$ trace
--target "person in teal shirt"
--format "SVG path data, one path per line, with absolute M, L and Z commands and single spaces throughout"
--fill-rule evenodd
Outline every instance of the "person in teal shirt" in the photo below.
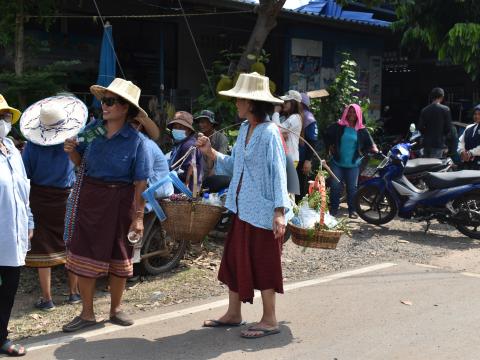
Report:
M 354 198 L 356 193 L 359 174 L 360 164 L 365 154 L 369 152 L 379 152 L 372 138 L 363 123 L 363 118 L 360 106 L 356 104 L 351 104 L 345 108 L 341 119 L 336 123 L 331 125 L 327 130 L 325 136 L 325 143 L 332 157 L 330 165 L 331 169 L 340 181 L 331 181 L 330 202 L 330 213 L 335 217 L 338 211 L 343 183 L 345 183 L 347 194 L 347 200 L 349 215 L 350 218 L 356 218 L 354 203 Z

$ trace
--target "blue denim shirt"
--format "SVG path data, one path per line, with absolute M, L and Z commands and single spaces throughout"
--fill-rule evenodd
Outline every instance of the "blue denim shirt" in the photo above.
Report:
M 131 127 L 127 122 L 116 134 L 109 138 L 102 136 L 98 136 L 91 142 L 86 161 L 86 175 L 107 182 L 118 182 L 133 183 L 134 181 L 147 180 L 151 175 L 151 162 L 144 142 L 141 137 L 139 132 Z M 82 141 L 77 148 L 77 150 L 82 156 L 88 143 Z M 100 120 L 95 120 L 87 125 L 86 130 L 97 125 Z
M 162 151 L 156 143 L 145 135 L 140 134 L 144 142 L 148 152 L 152 166 L 152 174 L 148 181 L 148 186 L 156 183 L 162 179 L 169 177 L 169 166 L 166 158 Z M 174 193 L 173 185 L 171 181 L 169 181 L 157 189 L 155 193 L 158 198 L 167 197 Z
M 26 173 L 32 184 L 60 188 L 68 188 L 72 187 L 75 180 L 74 164 L 70 160 L 68 155 L 63 148 L 63 144 L 48 146 L 42 146 L 29 142 L 27 142 L 22 154 L 23 161 L 25 166 Z
M 287 189 L 285 153 L 278 128 L 273 122 L 268 120 L 256 126 L 248 144 L 246 146 L 246 139 L 249 127 L 247 120 L 240 127 L 238 138 L 230 156 L 218 153 L 215 166 L 215 172 L 219 175 L 227 175 L 232 177 L 228 192 L 226 203 L 227 208 L 238 215 L 240 219 L 256 227 L 272 230 L 274 209 L 280 207 L 285 208 L 287 221 L 293 217 L 291 206 Z M 241 185 L 237 200 L 237 190 L 241 181 Z
M 25 258 L 26 254 L 29 249 L 28 229 L 34 229 L 33 219 L 29 205 L 30 184 L 25 171 L 21 156 L 10 139 L 6 138 L 2 140 L 10 153 L 6 156 L 0 153 L 0 206 L 1 210 L 0 221 L 0 266 L 9 266 L 16 267 L 25 265 Z

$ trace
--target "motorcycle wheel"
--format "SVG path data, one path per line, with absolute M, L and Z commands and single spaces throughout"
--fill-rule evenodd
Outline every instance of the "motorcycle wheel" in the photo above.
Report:
M 175 239 L 168 235 L 162 227 L 160 222 L 157 218 L 144 243 L 141 253 L 145 254 L 164 249 L 168 250 L 168 256 L 155 256 L 143 259 L 141 265 L 145 272 L 151 275 L 157 275 L 169 271 L 177 266 L 179 262 L 183 257 L 185 253 L 188 241 L 184 239 Z
M 458 231 L 470 238 L 475 239 L 480 239 L 480 192 L 471 192 L 458 199 L 453 203 L 453 207 L 461 213 L 465 214 L 466 217 L 465 222 L 469 225 L 461 224 L 457 224 L 456 227 Z
M 357 214 L 365 221 L 371 224 L 380 225 L 390 222 L 396 215 L 398 211 L 398 208 L 396 203 L 390 194 L 386 193 L 384 194 L 382 199 L 377 199 L 380 195 L 378 187 L 373 186 L 363 186 L 358 189 L 355 198 L 355 206 Z

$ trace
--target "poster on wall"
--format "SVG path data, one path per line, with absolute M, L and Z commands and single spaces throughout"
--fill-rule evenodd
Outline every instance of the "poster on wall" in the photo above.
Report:
M 289 72 L 290 74 L 290 88 L 300 91 L 307 91 L 320 89 L 322 82 L 322 42 L 318 41 L 302 39 L 292 39 L 292 47 Z
M 382 80 L 382 58 L 379 56 L 371 56 L 369 60 L 369 71 L 370 75 L 369 84 L 369 99 L 370 97 L 372 115 L 376 118 L 380 118 L 381 108 Z

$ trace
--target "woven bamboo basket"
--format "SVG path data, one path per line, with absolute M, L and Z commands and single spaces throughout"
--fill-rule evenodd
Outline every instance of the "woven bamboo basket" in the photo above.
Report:
M 291 233 L 292 241 L 297 245 L 304 247 L 326 249 L 336 249 L 338 243 L 343 232 L 344 231 L 328 230 L 322 230 L 306 229 L 298 227 L 289 222 L 288 227 Z
M 224 210 L 222 207 L 202 203 L 198 201 L 175 201 L 161 200 L 160 204 L 165 213 L 167 218 L 162 224 L 167 233 L 173 234 L 175 238 L 183 238 L 193 243 L 198 243 L 202 241 L 215 226 L 218 222 Z
M 307 229 L 299 227 L 290 222 L 287 225 L 291 233 L 292 241 L 296 244 L 304 247 L 326 249 L 336 249 L 338 243 L 343 232 L 339 230 L 328 230 L 315 228 L 311 229 Z M 314 182 L 309 189 L 309 195 L 314 191 L 318 191 L 321 195 L 320 208 L 320 217 L 319 224 L 324 226 L 324 216 L 327 206 L 325 179 L 320 171 L 316 177 Z

